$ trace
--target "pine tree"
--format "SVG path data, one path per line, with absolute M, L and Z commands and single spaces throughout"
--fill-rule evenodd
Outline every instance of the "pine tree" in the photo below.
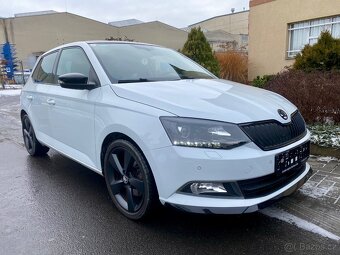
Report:
M 310 45 L 306 45 L 300 54 L 296 55 L 296 60 L 294 64 L 294 68 L 306 71 L 317 70 L 325 70 L 340 69 L 340 39 L 333 38 L 331 34 L 327 31 L 322 33 L 317 43 L 312 46 Z
M 219 70 L 220 72 L 219 64 L 213 53 L 212 49 L 200 27 L 198 28 L 192 28 L 188 36 L 188 38 L 181 52 L 185 55 L 193 60 L 217 76 L 219 76 Z

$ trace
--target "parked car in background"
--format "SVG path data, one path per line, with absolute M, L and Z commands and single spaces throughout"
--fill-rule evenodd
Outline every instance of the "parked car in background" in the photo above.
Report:
M 21 94 L 21 115 L 23 135 L 27 152 L 33 156 L 45 155 L 52 148 L 104 176 L 109 193 L 118 210 L 130 219 L 140 219 L 150 214 L 158 203 L 171 205 L 179 209 L 194 213 L 237 214 L 254 212 L 295 191 L 306 181 L 312 171 L 308 163 L 310 135 L 303 119 L 297 108 L 284 98 L 274 93 L 253 87 L 219 79 L 194 62 L 175 51 L 158 46 L 139 43 L 97 41 L 72 43 L 52 49 L 40 57 Z

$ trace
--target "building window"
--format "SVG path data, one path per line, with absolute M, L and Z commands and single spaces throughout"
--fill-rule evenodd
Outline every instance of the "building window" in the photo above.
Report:
M 307 43 L 308 44 L 312 45 L 316 43 L 321 33 L 322 32 L 327 30 L 331 33 L 334 38 L 340 38 L 340 16 L 335 16 L 337 17 L 332 17 L 312 20 L 290 24 L 288 29 L 289 33 L 289 44 L 287 54 L 288 57 L 291 58 L 295 57 L 304 47 Z

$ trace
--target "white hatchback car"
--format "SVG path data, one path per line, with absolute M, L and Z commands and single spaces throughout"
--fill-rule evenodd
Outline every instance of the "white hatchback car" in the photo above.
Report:
M 312 171 L 308 164 L 310 135 L 303 119 L 296 107 L 280 95 L 264 90 L 219 79 L 194 62 L 175 51 L 158 46 L 139 43 L 97 41 L 72 43 L 53 49 L 41 56 L 21 93 L 21 116 L 24 140 L 28 153 L 34 156 L 46 154 L 52 148 L 104 176 L 110 196 L 120 212 L 132 219 L 139 219 L 149 214 L 159 202 L 190 212 L 200 213 L 235 214 L 254 212 L 295 191 L 307 180 Z

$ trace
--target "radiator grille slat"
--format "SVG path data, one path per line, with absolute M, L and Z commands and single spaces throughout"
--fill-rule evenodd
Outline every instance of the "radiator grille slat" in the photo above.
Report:
M 293 113 L 291 117 L 291 122 L 287 124 L 283 124 L 275 120 L 262 121 L 258 122 L 243 124 L 240 125 L 241 129 L 245 132 L 252 141 L 263 150 L 267 151 L 283 147 L 296 141 L 303 137 L 306 133 L 306 126 L 303 118 L 299 111 Z

